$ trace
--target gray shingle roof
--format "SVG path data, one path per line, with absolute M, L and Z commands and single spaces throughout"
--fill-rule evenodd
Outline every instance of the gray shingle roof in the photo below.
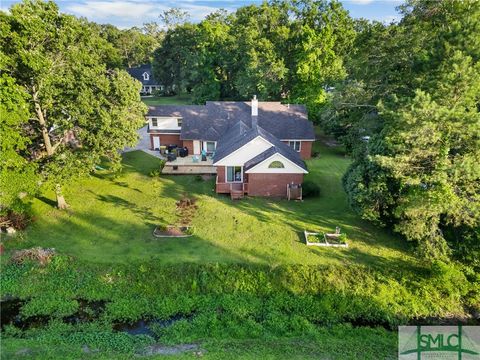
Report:
M 273 146 L 248 161 L 244 164 L 244 170 L 246 171 L 250 169 L 256 165 L 267 159 L 276 153 L 277 153 L 276 149 Z
M 188 140 L 202 140 L 217 141 L 237 123 L 242 122 L 244 126 L 251 127 L 251 102 L 216 102 L 210 101 L 203 105 L 185 105 L 181 106 L 163 105 L 149 107 L 148 116 L 175 116 L 183 118 L 182 124 L 181 139 Z M 285 105 L 278 102 L 259 102 L 257 122 L 259 126 L 281 140 L 311 140 L 315 139 L 313 124 L 308 120 L 306 108 L 302 105 Z
M 133 77 L 142 83 L 142 85 L 159 85 L 157 81 L 154 78 L 151 64 L 145 64 L 138 67 L 131 68 L 127 69 L 127 72 Z M 149 76 L 149 80 L 144 80 L 143 74 L 146 72 Z
M 252 167 L 276 153 L 280 154 L 294 163 L 303 169 L 307 170 L 306 166 L 299 154 L 288 145 L 284 143 L 260 126 L 254 126 L 246 131 L 241 131 L 242 126 L 238 126 L 234 129 L 237 131 L 237 135 L 235 136 L 234 132 L 230 131 L 223 137 L 219 140 L 216 152 L 214 158 L 214 164 L 240 148 L 258 136 L 260 136 L 272 144 L 272 147 L 248 161 L 245 165 L 246 169 Z

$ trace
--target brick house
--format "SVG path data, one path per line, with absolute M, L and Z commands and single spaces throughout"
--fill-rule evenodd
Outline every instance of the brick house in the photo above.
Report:
M 286 197 L 288 184 L 302 184 L 304 175 L 308 172 L 303 160 L 311 157 L 312 145 L 315 138 L 313 125 L 308 119 L 306 108 L 302 105 L 288 105 L 277 102 L 259 102 L 255 97 L 249 102 L 232 102 L 210 101 L 203 105 L 165 106 L 151 106 L 147 115 L 151 149 L 158 149 L 162 146 L 174 145 L 188 149 L 188 156 L 184 159 L 179 159 L 166 164 L 163 172 L 181 174 L 204 173 L 216 174 L 216 193 L 238 193 L 254 196 L 265 196 Z M 208 159 L 201 160 L 201 154 L 208 154 Z

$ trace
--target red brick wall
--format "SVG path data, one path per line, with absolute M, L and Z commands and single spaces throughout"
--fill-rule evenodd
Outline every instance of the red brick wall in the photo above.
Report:
M 218 182 L 225 182 L 225 167 L 223 166 L 216 166 L 217 170 Z
M 249 176 L 248 195 L 253 196 L 262 196 L 283 197 L 287 197 L 286 185 L 292 182 L 299 184 L 303 183 L 303 174 L 277 174 L 255 173 L 250 173 Z
M 188 153 L 189 155 L 193 155 L 193 140 L 183 140 L 183 146 L 188 148 Z
M 160 145 L 162 146 L 166 146 L 171 144 L 175 144 L 180 147 L 183 147 L 183 142 L 184 141 L 180 140 L 180 135 L 178 134 L 159 134 L 151 133 L 150 135 L 150 139 L 151 149 L 153 149 L 153 137 L 160 137 Z
M 312 154 L 312 146 L 313 142 L 311 141 L 302 141 L 301 144 L 300 154 L 302 159 L 310 159 Z
M 301 141 L 300 154 L 301 158 L 304 159 L 309 159 L 311 158 L 312 148 L 313 141 Z M 287 144 L 290 142 L 288 141 L 282 141 Z

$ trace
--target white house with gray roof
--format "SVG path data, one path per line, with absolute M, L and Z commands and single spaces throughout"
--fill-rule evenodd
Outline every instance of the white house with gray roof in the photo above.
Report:
M 249 102 L 208 101 L 205 105 L 193 105 L 175 106 L 169 105 L 149 107 L 147 118 L 152 149 L 181 148 L 178 152 L 182 157 L 178 158 L 171 156 L 164 169 L 167 174 L 204 173 L 216 174 L 216 192 L 241 195 L 286 197 L 287 187 L 293 184 L 297 186 L 303 182 L 303 177 L 308 171 L 303 160 L 311 157 L 312 145 L 315 138 L 313 124 L 309 121 L 305 106 L 284 104 L 277 102 L 259 102 L 255 97 Z
M 159 84 L 154 78 L 151 64 L 145 64 L 140 66 L 127 69 L 127 72 L 134 78 L 142 83 L 142 88 L 140 92 L 143 95 L 149 95 L 154 93 L 155 91 L 164 89 L 164 86 Z

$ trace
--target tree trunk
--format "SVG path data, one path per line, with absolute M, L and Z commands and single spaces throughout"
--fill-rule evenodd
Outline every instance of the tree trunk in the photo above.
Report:
M 66 202 L 62 193 L 61 187 L 58 183 L 56 186 L 56 193 L 57 205 L 58 209 L 64 210 L 62 209 L 67 209 L 69 206 Z
M 45 146 L 46 151 L 48 156 L 52 156 L 54 152 L 48 132 L 47 126 L 42 109 L 38 100 L 38 93 L 34 91 L 33 96 L 33 98 L 35 106 L 35 111 L 39 122 L 41 127 L 41 131 Z

